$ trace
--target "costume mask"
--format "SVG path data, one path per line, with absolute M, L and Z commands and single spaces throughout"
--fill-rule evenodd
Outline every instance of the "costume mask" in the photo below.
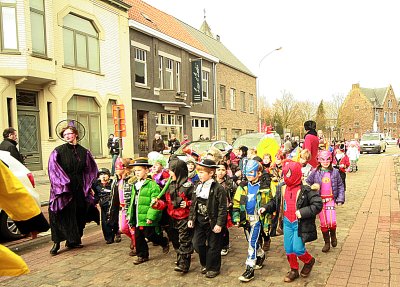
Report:
M 300 185 L 302 181 L 302 173 L 301 169 L 302 167 L 300 163 L 291 161 L 292 160 L 288 160 L 283 163 L 282 171 L 284 179 L 284 181 L 288 187 Z

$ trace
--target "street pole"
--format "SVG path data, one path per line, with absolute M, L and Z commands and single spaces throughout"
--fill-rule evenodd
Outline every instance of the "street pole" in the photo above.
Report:
M 259 117 L 258 128 L 259 132 L 263 132 L 261 130 L 262 126 L 261 109 L 261 99 L 260 90 L 260 86 L 261 80 L 260 82 L 261 69 L 261 65 L 265 58 L 266 58 L 271 54 L 276 51 L 278 51 L 282 49 L 282 47 L 278 47 L 280 48 L 276 48 L 264 55 L 259 62 L 259 66 L 258 69 L 259 73 L 257 81 L 257 100 L 258 106 L 257 104 L 258 112 L 258 119 Z

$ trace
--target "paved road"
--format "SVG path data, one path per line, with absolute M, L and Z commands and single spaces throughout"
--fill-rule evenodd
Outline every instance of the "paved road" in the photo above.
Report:
M 294 286 L 400 286 L 400 219 L 399 196 L 396 181 L 395 171 L 400 168 L 397 158 L 392 155 L 400 150 L 392 146 L 385 155 L 363 155 L 359 162 L 359 172 L 348 174 L 346 200 L 345 205 L 338 208 L 338 246 L 326 254 L 321 252 L 323 241 L 321 236 L 317 241 L 307 244 L 307 249 L 318 260 L 309 278 L 300 278 L 289 285 Z M 238 278 L 245 269 L 246 243 L 241 229 L 231 229 L 231 252 L 223 258 L 221 275 L 213 279 L 208 279 L 201 275 L 197 255 L 193 254 L 193 261 L 190 273 L 183 275 L 173 271 L 175 256 L 173 250 L 167 255 L 163 255 L 160 247 L 150 246 L 150 261 L 138 266 L 132 264 L 133 258 L 128 256 L 129 243 L 126 237 L 120 244 L 105 245 L 100 228 L 95 225 L 88 225 L 83 239 L 84 249 L 70 251 L 64 250 L 54 257 L 49 256 L 51 245 L 46 236 L 42 237 L 38 243 L 30 241 L 17 245 L 19 252 L 31 268 L 30 274 L 16 278 L 0 278 L 0 286 L 40 286 L 44 287 L 57 286 L 188 286 L 188 284 L 198 286 L 231 286 L 239 283 Z M 282 237 L 274 238 L 263 269 L 256 271 L 256 278 L 246 286 L 284 286 L 283 278 L 288 270 L 288 266 L 282 244 Z

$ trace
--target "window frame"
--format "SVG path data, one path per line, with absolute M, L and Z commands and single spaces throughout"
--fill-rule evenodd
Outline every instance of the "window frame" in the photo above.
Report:
M 220 85 L 220 91 L 219 89 L 220 95 L 220 100 L 221 108 L 226 109 L 226 86 L 224 85 Z
M 31 34 L 32 54 L 35 55 L 43 56 L 47 57 L 47 38 L 46 19 L 46 8 L 45 6 L 46 4 L 44 0 L 40 0 L 43 4 L 43 11 L 41 11 L 35 8 L 31 7 L 31 3 L 30 6 L 30 14 L 32 20 L 32 14 L 33 12 L 42 16 L 43 26 L 43 30 L 44 36 L 43 41 L 44 39 L 44 53 L 42 53 L 34 51 L 33 44 L 34 40 L 33 42 L 34 37 L 32 36 L 34 29 L 32 25 L 32 21 L 31 19 Z
M 176 61 L 176 87 L 178 92 L 181 91 L 181 82 L 180 84 L 181 76 L 180 77 L 181 70 L 181 66 L 179 61 Z
M 144 66 L 144 83 L 136 81 L 136 67 L 135 68 L 135 84 L 143 86 L 147 86 L 148 77 L 147 76 L 147 51 L 143 49 L 136 47 L 135 48 L 135 57 L 134 55 L 135 67 L 136 65 L 136 63 L 143 64 Z
M 205 70 L 202 70 L 202 99 L 204 99 L 208 100 L 209 98 L 209 76 L 210 72 Z
M 249 113 L 253 114 L 254 112 L 254 96 L 253 94 L 249 94 Z
M 100 51 L 100 39 L 98 30 L 94 24 L 93 20 L 87 18 L 74 13 L 70 13 L 65 16 L 72 15 L 87 21 L 92 25 L 97 34 L 97 37 L 81 31 L 68 27 L 63 24 L 63 31 L 66 30 L 71 31 L 73 36 L 74 52 L 74 63 L 73 65 L 65 63 L 65 45 L 64 47 L 64 66 L 67 67 L 97 73 L 101 73 L 101 65 L 100 58 L 101 60 Z M 86 67 L 79 66 L 77 62 L 78 61 L 77 56 L 77 35 L 85 37 L 86 53 Z M 96 45 L 98 53 L 97 56 L 98 70 L 92 69 L 90 67 L 90 55 L 89 38 L 96 40 L 97 45 Z M 63 46 L 65 44 L 63 41 Z
M 0 52 L 5 53 L 14 53 L 19 52 L 19 45 L 18 28 L 17 1 L 13 2 L 15 3 L 6 3 L 0 2 Z M 4 44 L 5 40 L 3 30 L 4 30 L 3 23 L 3 8 L 14 8 L 15 30 L 15 37 L 16 43 L 15 41 L 16 48 L 15 49 L 11 48 L 4 48 Z
M 160 55 L 159 55 L 158 59 L 159 59 L 159 88 L 162 89 L 164 88 L 163 69 L 164 65 L 163 60 L 164 62 L 164 57 Z
M 393 123 L 397 123 L 397 112 L 393 112 Z
M 164 89 L 169 90 L 173 90 L 174 88 L 173 79 L 174 81 L 174 62 L 172 59 L 168 58 L 166 58 L 165 75 L 165 82 Z M 168 74 L 169 76 L 169 82 L 168 79 Z
M 236 89 L 232 88 L 230 88 L 230 109 L 232 110 L 236 110 Z
M 242 112 L 246 112 L 246 95 L 244 91 L 240 91 L 241 99 L 241 110 Z

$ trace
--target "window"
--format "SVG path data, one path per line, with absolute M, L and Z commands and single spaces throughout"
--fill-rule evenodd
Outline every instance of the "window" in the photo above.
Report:
M 135 83 L 141 84 L 143 85 L 147 85 L 147 72 L 146 51 L 138 48 L 135 48 Z
M 116 100 L 109 100 L 107 104 L 107 131 L 108 135 L 110 134 L 114 134 L 114 129 L 115 131 L 114 125 L 114 121 L 112 113 L 112 106 L 116 104 Z
M 233 141 L 238 138 L 241 134 L 241 130 L 239 129 L 232 129 L 232 139 Z
M 235 89 L 231 88 L 230 91 L 230 106 L 231 110 L 235 110 L 236 108 L 236 93 Z
M 220 133 L 220 140 L 225 141 L 227 141 L 227 128 L 221 128 Z
M 159 81 L 160 79 L 159 88 L 162 89 L 163 89 L 164 85 L 163 84 L 163 57 L 161 56 L 159 56 Z
M 393 112 L 393 123 L 397 123 L 397 112 Z
M 32 50 L 33 54 L 45 55 L 47 54 L 46 49 L 46 44 L 45 13 L 44 0 L 30 0 L 30 8 L 31 28 L 32 46 Z
M 181 91 L 180 78 L 180 62 L 176 62 L 176 81 L 177 91 Z
M 202 87 L 203 97 L 204 99 L 208 99 L 209 98 L 208 95 L 209 79 L 209 72 L 205 71 L 202 71 Z
M 48 129 L 48 134 L 49 138 L 53 138 L 53 133 L 52 116 L 52 102 L 47 102 L 47 113 Z
M 383 118 L 385 124 L 386 122 L 387 124 L 387 112 L 384 112 L 384 120 Z
M 357 112 L 359 109 L 359 105 L 355 105 L 354 107 Z
M 173 88 L 173 67 L 174 63 L 173 60 L 166 58 L 167 62 L 165 74 L 165 89 L 172 90 Z
M 379 112 L 377 111 L 375 111 L 375 119 L 378 124 L 379 121 Z
M 392 100 L 388 100 L 388 108 L 392 108 Z
M 392 112 L 389 112 L 388 122 L 391 123 L 392 119 Z
M 100 111 L 100 108 L 94 98 L 79 95 L 75 95 L 67 102 L 67 119 L 75 119 L 82 123 L 86 130 L 86 136 L 81 140 L 80 144 L 87 148 L 91 151 L 93 155 L 97 156 L 102 155 L 102 149 L 101 145 L 102 141 L 101 136 Z
M 246 129 L 246 134 L 254 133 L 254 130 L 250 130 Z
M 0 21 L 1 43 L 1 51 L 17 51 L 18 49 L 17 21 L 16 16 L 16 0 L 0 0 Z
M 246 105 L 245 92 L 241 91 L 240 93 L 241 97 L 241 111 L 244 112 L 246 111 Z
M 220 100 L 221 108 L 226 108 L 226 90 L 225 86 L 221 85 L 220 86 Z
M 359 127 L 359 122 L 354 122 L 354 127 L 357 128 Z
M 64 65 L 69 66 L 100 72 L 100 64 L 99 41 L 98 33 L 91 21 L 72 14 L 69 14 L 63 18 L 64 38 Z
M 254 96 L 250 94 L 249 97 L 249 111 L 250 113 L 254 113 Z

